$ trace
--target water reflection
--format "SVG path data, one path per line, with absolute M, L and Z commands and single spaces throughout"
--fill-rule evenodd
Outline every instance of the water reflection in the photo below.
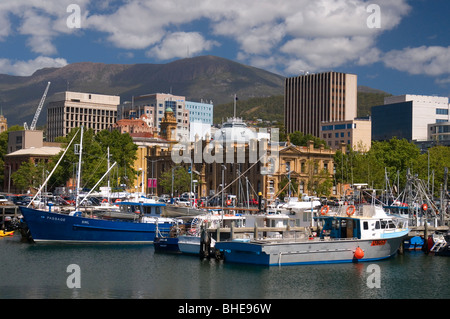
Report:
M 267 267 L 233 264 L 190 256 L 155 253 L 152 245 L 139 246 L 133 245 L 33 245 L 22 243 L 15 237 L 0 239 L 0 260 L 2 267 L 0 282 L 0 298 L 105 298 L 202 299 L 262 299 L 361 298 L 450 298 L 450 277 L 448 273 L 450 258 L 431 256 L 426 256 L 421 252 L 410 252 L 377 263 L 380 271 L 380 288 L 371 288 L 366 284 L 371 273 L 367 272 L 368 263 Z M 80 265 L 81 275 L 81 289 L 69 289 L 65 283 L 69 274 L 66 267 L 71 264 Z

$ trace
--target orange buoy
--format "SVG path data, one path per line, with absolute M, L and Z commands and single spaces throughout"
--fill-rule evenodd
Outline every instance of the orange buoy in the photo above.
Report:
M 348 216 L 350 216 L 354 214 L 356 209 L 354 205 L 350 205 L 349 207 L 348 205 L 346 212 Z
M 361 260 L 364 256 L 364 251 L 359 247 L 357 247 L 354 253 L 354 257 L 359 260 L 360 258 Z
M 321 208 L 320 213 L 321 211 L 321 215 L 326 215 L 329 211 L 329 206 L 327 205 L 325 205 Z
M 422 203 L 422 208 L 425 212 L 428 208 L 428 205 L 424 203 L 423 205 Z

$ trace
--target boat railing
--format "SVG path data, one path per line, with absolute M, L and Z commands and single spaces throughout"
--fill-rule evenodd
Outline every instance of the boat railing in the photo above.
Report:
M 328 236 L 323 238 L 317 237 L 292 237 L 274 238 L 254 239 L 250 239 L 249 241 L 250 243 L 261 244 L 265 244 L 269 243 L 274 244 L 278 244 L 297 242 L 299 243 L 304 242 L 309 242 L 314 243 L 318 242 L 339 241 L 343 242 L 348 241 L 354 241 L 359 239 L 355 237 L 347 238 L 332 238 Z

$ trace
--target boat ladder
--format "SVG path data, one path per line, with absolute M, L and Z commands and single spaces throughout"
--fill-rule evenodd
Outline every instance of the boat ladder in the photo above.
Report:
M 437 252 L 442 248 L 446 246 L 447 244 L 446 239 L 445 241 L 444 236 L 440 235 L 436 236 L 433 236 L 434 242 L 435 242 L 433 246 L 430 251 L 431 252 Z

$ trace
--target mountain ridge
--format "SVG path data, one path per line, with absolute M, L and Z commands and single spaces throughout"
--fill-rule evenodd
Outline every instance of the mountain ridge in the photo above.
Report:
M 215 106 L 226 104 L 232 102 L 236 93 L 240 101 L 256 98 L 263 98 L 284 95 L 284 76 L 216 56 L 207 55 L 177 60 L 163 64 L 142 63 L 138 64 L 110 64 L 94 62 L 80 62 L 72 63 L 60 68 L 45 68 L 35 71 L 31 76 L 19 76 L 0 74 L 0 105 L 9 125 L 22 124 L 26 122 L 30 122 L 34 115 L 47 83 L 52 82 L 47 97 L 47 102 L 54 93 L 68 90 L 87 93 L 117 95 L 121 97 L 121 103 L 132 100 L 132 96 L 154 93 L 170 93 L 183 96 L 189 101 L 212 100 Z M 39 118 L 38 125 L 43 125 L 46 121 L 46 102 Z M 274 112 L 264 112 L 270 115 Z
M 190 101 L 211 100 L 216 104 L 221 104 L 232 100 L 235 93 L 244 99 L 256 96 L 269 96 L 283 93 L 284 77 L 267 71 L 215 56 L 200 56 L 191 58 L 182 59 L 164 64 L 110 64 L 91 62 L 80 62 L 69 64 L 60 68 L 45 68 L 35 71 L 31 76 L 17 76 L 0 74 L 0 104 L 10 125 L 19 124 L 30 121 L 33 117 L 46 85 L 48 81 L 52 82 L 47 96 L 49 100 L 54 93 L 68 90 L 98 94 L 120 95 L 122 102 L 131 100 L 132 96 L 161 92 L 184 96 Z M 46 120 L 46 103 L 38 121 L 38 125 L 44 124 Z

